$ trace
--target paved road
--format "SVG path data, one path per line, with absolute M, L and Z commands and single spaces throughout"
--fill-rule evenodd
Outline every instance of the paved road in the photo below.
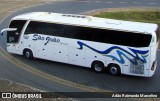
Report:
M 158 60 L 158 67 L 155 75 L 151 78 L 132 77 L 128 76 L 124 76 L 124 75 L 116 77 L 110 75 L 106 73 L 99 74 L 95 73 L 88 69 L 80 68 L 77 66 L 68 65 L 59 63 L 41 60 L 37 59 L 37 60 L 30 61 L 25 59 L 21 56 L 16 55 L 12 55 L 13 57 L 34 68 L 41 71 L 46 74 L 42 74 L 44 75 L 47 74 L 61 78 L 65 79 L 66 80 L 91 87 L 99 88 L 104 90 L 115 91 L 135 91 L 135 92 L 139 91 L 144 92 L 142 91 L 153 92 L 160 92 L 160 85 L 159 87 L 160 79 L 160 52 L 159 52 L 157 60 Z M 70 13 L 81 13 L 92 10 L 106 8 L 139 7 L 160 7 L 160 0 L 112 0 L 108 1 L 104 0 L 76 0 L 78 1 L 73 1 L 57 2 L 33 7 L 24 9 L 20 11 L 14 13 L 5 19 L 1 24 L 0 29 L 6 27 L 10 18 L 11 18 L 16 15 L 27 12 L 36 11 L 47 11 L 51 12 Z M 3 78 L 10 79 L 19 82 L 24 83 L 37 88 L 49 91 L 75 91 L 82 90 L 73 87 L 74 86 L 68 87 L 66 87 L 67 85 L 59 83 L 58 84 L 53 81 L 55 80 L 50 80 L 48 76 L 47 80 L 34 72 L 33 74 L 30 70 L 25 70 L 25 66 L 21 66 L 21 63 L 20 66 L 21 68 L 17 67 L 11 63 L 6 60 L 7 57 L 5 55 L 4 57 L 0 56 L 0 62 L 1 66 L 0 77 Z M 5 50 L 5 36 L 0 38 L 0 44 Z M 13 60 L 9 60 L 10 62 L 15 61 Z

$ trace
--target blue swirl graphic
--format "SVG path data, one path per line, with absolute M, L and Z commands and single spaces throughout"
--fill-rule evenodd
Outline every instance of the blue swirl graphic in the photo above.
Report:
M 120 47 L 116 46 L 111 47 L 107 49 L 104 51 L 100 51 L 91 47 L 88 45 L 82 42 L 78 41 L 76 42 L 78 43 L 80 47 L 79 49 L 83 49 L 83 46 L 85 46 L 94 51 L 98 53 L 109 57 L 112 58 L 120 63 L 124 64 L 125 62 L 123 58 L 123 57 L 127 58 L 130 62 L 136 65 L 138 65 L 137 59 L 138 60 L 139 60 L 144 63 L 147 63 L 146 58 L 148 55 L 147 53 L 150 51 L 148 50 L 143 51 L 130 48 L 128 49 L 130 50 L 134 53 L 131 53 L 124 49 Z M 119 57 L 119 59 L 116 57 L 112 55 L 106 55 L 109 54 L 112 50 L 116 49 L 117 49 L 116 51 Z M 130 55 L 132 58 L 132 59 L 126 55 L 126 54 Z

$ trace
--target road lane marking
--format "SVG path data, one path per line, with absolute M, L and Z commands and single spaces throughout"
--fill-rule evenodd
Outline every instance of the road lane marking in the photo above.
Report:
M 128 2 L 119 2 L 122 4 L 126 4 Z
M 114 3 L 112 2 L 105 2 L 109 4 Z
M 49 74 L 45 73 L 28 65 L 26 65 L 28 67 L 28 66 L 31 67 L 32 69 L 34 69 L 33 71 L 29 70 L 27 68 L 23 68 L 23 66 L 21 65 L 21 63 L 24 64 L 23 62 L 19 62 L 19 60 L 17 61 L 17 59 L 13 61 L 17 61 L 18 63 L 14 63 L 12 62 L 12 58 L 14 58 L 11 56 L 11 57 L 7 57 L 7 56 L 3 55 L 3 57 L 5 57 L 5 58 L 9 58 L 9 61 L 18 66 L 21 68 L 31 73 L 33 72 L 33 74 L 37 75 L 38 76 L 45 78 L 46 79 L 53 81 L 57 79 L 57 77 L 55 78 L 51 75 L 51 77 L 49 76 Z M 38 73 L 42 72 L 42 74 L 44 74 L 45 76 L 42 76 L 39 74 Z M 73 81 L 72 83 L 74 83 L 74 86 L 79 85 L 79 84 L 74 83 Z M 106 3 L 113 3 L 113 2 L 106 2 Z M 98 91 L 99 89 L 96 88 L 96 91 Z M 66 82 L 63 84 L 66 85 Z M 140 2 L 137 2 L 137 3 L 140 3 Z M 6 52 L 5 50 L 2 50 Z M 48 76 L 48 77 L 45 77 L 45 76 Z M 83 87 L 80 87 L 80 89 Z M 160 49 L 158 51 L 160 51 Z M 0 53 L 2 55 L 1 52 Z M 36 73 L 38 71 L 38 73 Z M 84 89 L 86 90 L 85 88 Z M 1 46 L 0 47 L 1 48 Z M 65 80 L 63 79 L 63 80 Z M 107 91 L 105 90 L 105 91 Z M 8 54 L 8 53 L 7 53 Z M 8 59 L 7 60 L 8 60 Z M 45 74 L 46 74 L 46 75 Z M 70 82 L 70 81 L 69 81 Z M 73 86 L 72 86 L 73 87 Z
M 147 3 L 150 5 L 154 5 L 158 3 L 153 2 L 151 3 Z
M 142 2 L 132 2 L 135 4 L 140 4 Z
M 104 95 L 112 97 L 112 93 L 113 95 L 114 93 L 113 91 L 105 90 L 98 88 L 84 85 L 80 84 L 70 81 L 54 76 L 46 73 L 34 68 L 35 67 L 32 67 L 16 59 L 5 51 L 0 45 L 0 51 L 3 51 L 1 52 L 0 53 L 1 57 L 2 56 L 13 64 L 22 69 L 35 75 L 41 77 L 50 81 L 54 82 L 67 86 L 78 89 L 90 92 L 95 92 L 104 94 Z M 130 99 L 137 101 L 142 101 L 143 98 L 127 98 Z M 145 100 L 148 101 L 152 101 L 152 99 L 150 100 Z
M 0 46 L 0 51 L 3 51 L 1 52 L 0 53 L 1 57 L 2 56 L 13 64 L 20 68 L 24 70 L 40 77 L 44 78 L 53 82 L 56 82 L 64 85 L 67 86 L 75 88 L 86 91 L 93 92 L 107 92 L 108 94 L 112 93 L 112 91 L 106 90 L 101 89 L 93 87 L 80 84 L 70 81 L 54 76 L 41 71 L 22 62 L 18 60 L 9 54 Z
M 77 2 L 81 2 L 84 3 L 82 2 L 86 3 L 90 3 L 92 1 L 75 1 Z
M 41 71 L 22 62 L 18 60 L 9 54 L 0 46 L 0 55 L 2 56 L 13 64 L 22 69 L 35 75 L 41 77 L 50 81 L 54 82 L 67 86 L 78 89 L 90 92 L 94 92 L 101 93 L 107 96 L 107 95 L 111 97 L 113 96 L 111 95 L 115 93 L 113 91 L 105 90 L 98 88 L 84 85 L 80 84 L 70 81 L 54 76 Z M 143 98 L 127 98 L 130 99 L 138 101 L 142 101 Z M 150 100 L 145 100 L 148 101 L 152 101 L 152 99 Z
M 102 1 L 95 1 L 96 3 L 100 3 Z

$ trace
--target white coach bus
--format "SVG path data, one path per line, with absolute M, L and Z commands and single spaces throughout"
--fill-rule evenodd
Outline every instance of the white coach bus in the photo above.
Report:
M 138 76 L 151 77 L 154 73 L 156 69 L 157 63 L 156 59 L 158 47 L 158 36 L 159 30 L 157 24 L 153 24 L 136 22 L 125 21 L 109 19 L 100 18 L 89 16 L 69 14 L 62 14 L 46 12 L 33 12 L 24 14 L 12 18 L 10 23 L 9 28 L 3 29 L 1 32 L 7 31 L 7 51 L 10 53 L 22 55 L 29 59 L 34 58 L 38 58 L 70 64 L 77 65 L 84 67 L 92 68 L 95 72 L 103 72 L 104 70 L 108 70 L 110 74 L 114 75 L 123 74 Z

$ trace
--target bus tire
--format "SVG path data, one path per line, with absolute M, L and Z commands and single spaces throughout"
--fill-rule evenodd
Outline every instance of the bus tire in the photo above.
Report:
M 33 54 L 31 50 L 29 49 L 25 49 L 23 53 L 24 57 L 28 59 L 33 59 Z
M 110 74 L 116 76 L 121 74 L 121 71 L 119 65 L 115 64 L 109 64 L 108 66 L 108 70 Z
M 103 62 L 98 61 L 94 61 L 92 64 L 91 68 L 96 72 L 99 73 L 104 72 L 105 68 Z

